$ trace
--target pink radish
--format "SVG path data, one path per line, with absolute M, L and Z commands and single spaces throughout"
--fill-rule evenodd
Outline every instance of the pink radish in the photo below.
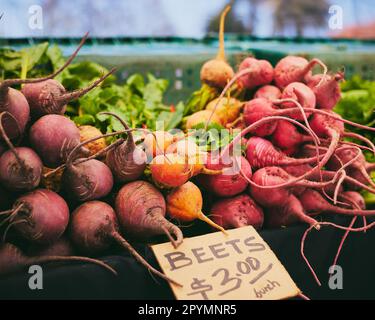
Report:
M 287 157 L 284 153 L 277 150 L 275 148 L 270 141 L 259 137 L 252 137 L 248 139 L 246 150 L 246 157 L 250 164 L 252 168 L 260 168 L 264 167 L 277 165 L 278 166 L 284 166 L 311 163 L 317 162 L 317 157 L 306 158 L 298 159 Z
M 341 98 L 341 90 L 339 82 L 344 79 L 344 72 L 340 72 L 334 75 L 328 75 L 318 74 L 313 76 L 308 80 L 307 84 L 313 91 L 316 97 L 317 106 L 318 108 L 331 110 L 334 108 Z M 320 83 L 320 86 L 316 86 Z
M 305 211 L 310 214 L 329 213 L 333 213 L 347 215 L 351 215 L 370 216 L 375 215 L 375 210 L 351 209 L 342 208 L 335 206 L 331 204 L 326 200 L 324 198 L 319 192 L 311 189 L 307 189 L 304 193 L 299 196 L 299 198 Z
M 282 98 L 281 97 L 281 92 L 279 88 L 273 85 L 264 85 L 257 90 L 254 95 L 254 99 L 260 98 L 264 98 L 272 101 L 273 100 Z
M 283 91 L 280 101 L 290 99 L 297 101 L 304 109 L 308 108 L 313 109 L 316 105 L 316 99 L 313 91 L 309 87 L 302 83 L 298 82 L 293 82 L 288 85 Z M 297 111 L 298 112 L 288 115 L 293 118 L 300 121 L 304 120 L 303 114 Z M 289 108 L 293 108 L 295 105 L 295 103 L 289 102 L 281 102 L 280 107 L 284 109 Z M 311 114 L 306 113 L 307 118 Z
M 304 82 L 305 78 L 310 78 L 312 68 L 318 63 L 323 69 L 325 75 L 327 72 L 327 68 L 325 64 L 318 59 L 312 59 L 309 63 L 305 58 L 296 56 L 287 56 L 279 61 L 275 67 L 274 72 L 274 77 L 276 85 L 280 88 L 284 88 L 288 85 L 293 82 Z
M 284 206 L 280 207 L 272 207 L 266 210 L 265 219 L 265 223 L 267 227 L 272 228 L 279 228 L 285 226 L 291 225 L 300 222 L 304 222 L 309 224 L 313 226 L 317 224 L 317 221 L 310 217 L 306 215 L 302 206 L 299 200 L 294 195 L 290 195 L 287 202 Z
M 262 208 L 256 204 L 254 200 L 247 194 L 242 194 L 231 198 L 223 199 L 219 200 L 212 206 L 211 210 L 210 215 L 213 221 L 225 229 L 239 228 L 240 227 L 251 225 L 256 229 L 260 229 L 263 224 L 264 217 Z
M 223 174 L 211 175 L 202 175 L 198 176 L 198 182 L 208 191 L 218 196 L 229 197 L 242 193 L 246 188 L 248 184 L 247 179 L 250 179 L 252 174 L 252 170 L 248 161 L 242 156 L 236 159 L 233 157 L 229 157 L 229 159 L 217 159 L 212 156 L 207 159 L 206 169 L 215 170 L 223 170 Z M 245 179 L 243 175 L 247 176 Z
M 301 144 L 313 141 L 311 136 L 301 134 L 297 129 L 291 122 L 285 121 L 278 121 L 277 126 L 275 130 L 272 135 L 272 141 L 275 146 L 283 150 L 296 150 Z
M 240 87 L 244 87 L 247 89 L 252 89 L 258 86 L 266 85 L 272 82 L 273 78 L 274 71 L 272 65 L 268 61 L 264 60 L 259 60 L 252 57 L 248 57 L 242 61 L 239 67 L 239 72 L 246 72 L 246 74 L 242 76 L 238 80 Z

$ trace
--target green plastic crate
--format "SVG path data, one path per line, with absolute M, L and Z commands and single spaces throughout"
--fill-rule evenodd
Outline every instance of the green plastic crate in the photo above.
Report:
M 98 39 L 92 38 L 88 39 L 77 60 L 93 60 L 107 67 L 118 66 L 117 74 L 120 80 L 124 79 L 130 74 L 137 72 L 144 74 L 151 73 L 169 80 L 170 84 L 167 94 L 167 102 L 172 103 L 186 99 L 192 92 L 200 87 L 200 69 L 203 63 L 216 55 L 218 44 L 217 37 L 212 37 L 201 40 L 174 38 L 164 38 L 152 39 L 146 38 L 116 39 L 108 38 Z M 356 73 L 366 79 L 375 80 L 375 41 L 332 40 L 322 39 L 282 39 L 276 38 L 260 39 L 248 37 L 226 35 L 226 51 L 228 60 L 235 69 L 241 60 L 248 55 L 254 55 L 258 58 L 268 59 L 274 65 L 283 57 L 289 54 L 301 55 L 309 59 L 317 57 L 324 61 L 333 72 L 345 67 L 347 79 Z M 69 55 L 77 45 L 80 39 L 0 39 L 0 44 L 18 48 L 44 41 L 49 41 L 60 45 L 65 55 Z

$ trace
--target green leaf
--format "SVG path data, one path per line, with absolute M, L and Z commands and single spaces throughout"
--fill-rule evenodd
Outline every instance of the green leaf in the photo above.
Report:
M 77 125 L 94 125 L 95 123 L 95 119 L 92 115 L 86 114 L 85 115 L 74 117 L 73 120 Z

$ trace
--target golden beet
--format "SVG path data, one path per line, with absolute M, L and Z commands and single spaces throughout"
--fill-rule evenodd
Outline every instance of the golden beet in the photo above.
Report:
M 202 210 L 203 202 L 202 195 L 200 189 L 192 182 L 189 181 L 177 188 L 172 190 L 170 194 L 167 197 L 167 211 L 170 217 L 177 219 L 184 222 L 190 222 L 194 220 L 199 219 L 203 221 L 225 233 L 225 230 L 220 226 L 215 223 L 209 218 L 203 214 Z
M 92 138 L 102 135 L 101 131 L 95 127 L 89 125 L 86 125 L 78 127 L 80 132 L 80 141 L 83 142 Z M 100 139 L 93 141 L 84 146 L 90 151 L 90 155 L 92 155 L 98 152 L 107 147 L 107 144 L 104 138 L 100 138 Z
M 229 98 L 229 99 L 225 97 L 221 99 L 216 109 L 214 114 L 219 118 L 221 122 L 224 126 L 234 121 L 239 117 L 243 104 L 242 102 L 237 99 L 233 98 Z M 215 106 L 219 100 L 218 98 L 213 100 L 206 106 L 206 110 L 210 110 L 210 111 L 214 110 Z

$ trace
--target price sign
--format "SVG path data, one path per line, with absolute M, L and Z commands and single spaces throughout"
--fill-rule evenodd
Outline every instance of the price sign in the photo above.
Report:
M 170 243 L 154 245 L 152 249 L 164 273 L 184 286 L 181 287 L 171 284 L 172 289 L 177 299 L 184 300 L 188 299 L 199 300 L 228 300 L 232 299 L 241 300 L 284 299 L 298 295 L 300 291 L 284 267 L 269 247 L 252 226 L 227 231 L 228 235 L 218 232 L 191 238 L 185 238 L 183 244 L 175 250 Z

